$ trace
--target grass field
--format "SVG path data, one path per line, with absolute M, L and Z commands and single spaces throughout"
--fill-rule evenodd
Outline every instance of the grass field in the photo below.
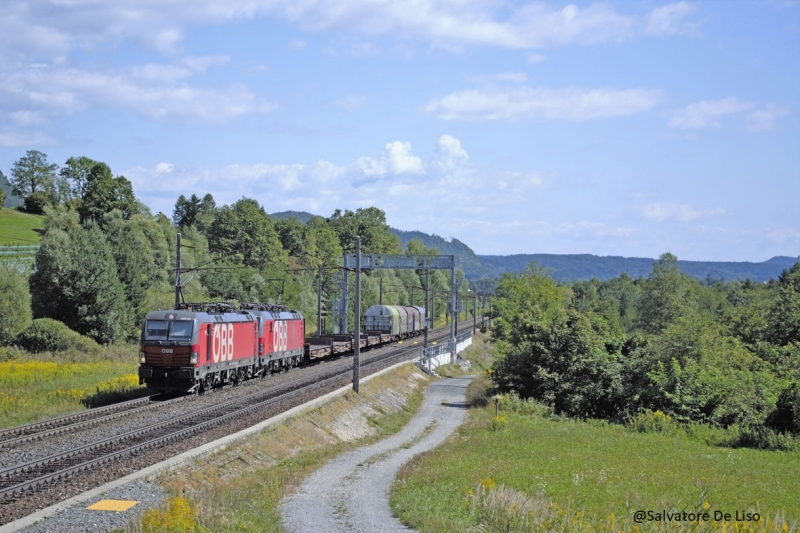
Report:
M 480 531 L 501 533 L 507 531 L 794 531 L 800 523 L 800 452 L 779 452 L 713 447 L 685 436 L 635 432 L 623 426 L 594 421 L 565 420 L 549 416 L 543 406 L 532 415 L 501 410 L 496 418 L 494 401 L 487 405 L 471 408 L 467 422 L 447 444 L 412 461 L 400 473 L 390 496 L 393 510 L 402 521 L 422 532 Z M 637 511 L 667 511 L 708 512 L 711 519 L 691 524 L 657 521 L 634 524 L 633 513 Z M 759 512 L 762 522 L 735 520 L 736 513 Z M 480 398 L 487 381 L 471 385 L 470 396 Z M 714 521 L 714 512 L 731 513 L 731 521 Z
M 0 246 L 17 245 L 34 245 L 39 244 L 42 236 L 35 230 L 43 228 L 44 217 L 40 215 L 34 215 L 7 208 L 0 209 Z
M 104 403 L 104 399 L 135 397 L 146 393 L 138 384 L 136 347 L 108 347 L 102 356 L 86 362 L 79 354 L 42 354 L 17 358 L 0 362 L 0 429 L 85 409 L 88 403 Z

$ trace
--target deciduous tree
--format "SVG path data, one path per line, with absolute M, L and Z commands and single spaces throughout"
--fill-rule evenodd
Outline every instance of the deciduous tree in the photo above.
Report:
M 0 264 L 0 345 L 5 345 L 11 343 L 17 335 L 28 327 L 31 323 L 32 318 L 31 309 L 31 298 L 25 275 L 12 265 Z
M 696 302 L 691 290 L 692 286 L 696 281 L 690 279 L 679 271 L 676 257 L 670 253 L 664 253 L 654 264 L 650 275 L 644 285 L 642 293 L 637 306 L 639 328 L 648 333 L 659 333 L 672 323 L 679 317 L 687 315 L 696 309 Z
M 85 156 L 70 157 L 59 171 L 59 175 L 69 183 L 70 194 L 72 198 L 80 198 L 84 195 L 88 182 L 90 173 L 92 169 L 98 162 Z
M 121 176 L 114 178 L 109 167 L 104 163 L 98 163 L 92 167 L 89 173 L 81 204 L 78 210 L 81 216 L 81 222 L 92 220 L 101 224 L 104 215 L 115 209 L 119 209 L 126 220 L 140 210 L 139 204 L 134 195 L 132 186 L 129 180 Z
M 779 289 L 777 298 L 770 311 L 769 318 L 769 332 L 772 337 L 772 342 L 782 345 L 786 345 L 790 343 L 800 343 L 800 262 L 797 262 L 789 269 L 783 271 L 778 279 Z
M 262 270 L 269 266 L 284 265 L 286 257 L 271 220 L 263 208 L 253 199 L 243 198 L 230 206 L 224 206 L 218 210 L 217 216 L 209 229 L 208 235 L 209 247 L 212 253 L 223 259 Z
M 83 226 L 72 225 L 69 231 L 57 228 L 46 228 L 36 260 L 36 268 L 29 281 L 32 299 L 33 315 L 37 318 L 52 318 L 64 323 L 73 330 L 90 337 L 103 345 L 122 340 L 133 330 L 133 316 L 125 297 L 125 288 L 119 280 L 115 258 L 104 234 L 95 222 L 90 220 Z
M 58 165 L 48 163 L 46 154 L 35 150 L 29 150 L 25 155 L 14 163 L 11 171 L 12 177 L 10 181 L 13 187 L 12 193 L 23 198 L 38 191 L 43 191 L 49 194 L 53 192 L 56 173 Z

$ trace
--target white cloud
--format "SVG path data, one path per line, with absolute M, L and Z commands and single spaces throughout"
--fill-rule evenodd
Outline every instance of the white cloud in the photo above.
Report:
M 55 140 L 46 134 L 35 132 L 5 131 L 0 131 L 0 147 L 14 148 L 19 147 L 42 146 L 55 144 Z
M 768 229 L 767 234 L 770 240 L 777 243 L 794 242 L 800 243 L 800 229 L 789 227 L 780 227 Z
M 661 99 L 660 91 L 641 89 L 618 90 L 602 89 L 544 89 L 536 88 L 503 89 L 490 88 L 468 90 L 452 93 L 440 99 L 431 101 L 424 107 L 426 111 L 446 120 L 517 120 L 527 118 L 541 118 L 549 120 L 563 120 L 576 121 L 632 115 L 646 112 L 657 104 Z
M 663 221 L 671 219 L 686 222 L 703 218 L 722 215 L 727 212 L 721 208 L 713 208 L 697 209 L 687 204 L 651 203 L 642 207 L 641 210 L 647 218 L 658 221 Z
M 408 141 L 387 142 L 379 155 L 359 157 L 347 164 L 339 165 L 323 160 L 312 163 L 278 163 L 232 164 L 219 167 L 197 166 L 178 166 L 164 161 L 149 167 L 134 167 L 123 172 L 132 181 L 136 194 L 155 211 L 170 212 L 179 194 L 212 192 L 218 204 L 229 204 L 244 196 L 257 199 L 269 212 L 291 209 L 305 210 L 328 216 L 336 208 L 352 209 L 374 205 L 384 210 L 397 226 L 425 230 L 426 221 L 446 219 L 453 225 L 445 229 L 455 234 L 483 220 L 501 221 L 525 210 L 525 206 L 542 182 L 539 174 L 532 171 L 494 171 L 478 169 L 470 163 L 469 155 L 456 137 L 446 134 L 438 138 L 434 153 L 426 158 L 415 155 Z M 406 225 L 412 220 L 419 221 L 419 225 Z
M 362 157 L 353 163 L 353 167 L 368 177 L 384 177 L 388 175 L 415 174 L 420 174 L 424 173 L 424 165 L 420 157 L 411 155 L 411 146 L 410 142 L 395 141 L 386 144 L 383 154 L 378 158 L 366 157 Z
M 165 174 L 173 172 L 174 168 L 173 164 L 165 162 L 160 162 L 154 167 L 154 171 L 157 175 L 161 174 Z
M 220 123 L 242 115 L 270 111 L 274 107 L 248 88 L 240 85 L 217 88 L 193 87 L 185 82 L 194 73 L 203 71 L 211 65 L 224 62 L 226 58 L 216 57 L 205 58 L 187 58 L 178 63 L 161 65 L 151 64 L 120 71 L 101 72 L 62 67 L 30 68 L 13 72 L 0 80 L 0 96 L 4 102 L 0 107 L 6 107 L 18 117 L 48 115 L 52 116 L 65 115 L 96 108 L 127 109 L 153 119 L 171 119 L 192 123 Z
M 498 73 L 474 76 L 469 76 L 466 78 L 472 81 L 493 83 L 491 82 L 499 82 L 522 83 L 527 81 L 527 74 L 523 72 L 502 72 Z
M 750 113 L 746 116 L 749 130 L 756 132 L 762 132 L 769 131 L 773 129 L 778 118 L 790 114 L 787 108 L 771 104 L 769 104 Z
M 189 25 L 216 24 L 257 17 L 277 16 L 310 32 L 344 33 L 365 36 L 390 35 L 401 40 L 420 39 L 444 48 L 457 49 L 462 46 L 490 46 L 525 49 L 567 45 L 623 41 L 636 35 L 636 27 L 645 26 L 650 33 L 659 35 L 673 33 L 678 24 L 691 10 L 691 5 L 683 2 L 658 8 L 645 18 L 620 14 L 609 5 L 601 2 L 581 7 L 571 4 L 558 8 L 536 1 L 514 7 L 497 0 L 350 0 L 346 2 L 275 0 L 171 0 L 167 2 L 143 2 L 139 0 L 96 0 L 52 1 L 39 0 L 27 2 L 3 2 L 0 7 L 0 56 L 13 60 L 47 56 L 50 61 L 63 61 L 75 47 L 92 48 L 107 42 L 113 44 L 131 40 L 168 53 L 176 53 Z M 289 49 L 296 50 L 306 45 L 303 39 L 295 39 L 289 43 Z
M 452 172 L 458 167 L 465 164 L 469 159 L 468 153 L 463 149 L 459 140 L 452 135 L 446 134 L 438 138 L 436 152 L 431 161 L 431 166 L 441 172 Z
M 686 17 L 697 9 L 693 5 L 687 2 L 678 2 L 680 3 L 671 4 L 656 8 L 647 16 L 645 30 L 649 34 L 655 36 L 660 36 L 673 35 L 680 32 L 682 29 L 681 25 Z
M 691 104 L 676 112 L 668 123 L 669 127 L 681 129 L 702 129 L 714 127 L 721 127 L 720 119 L 727 115 L 742 113 L 753 108 L 754 104 L 732 97 L 719 100 L 705 100 Z

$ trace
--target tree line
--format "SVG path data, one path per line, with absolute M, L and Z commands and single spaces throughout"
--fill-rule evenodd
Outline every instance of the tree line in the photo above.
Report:
M 69 329 L 103 344 L 135 341 L 142 321 L 149 310 L 171 308 L 174 303 L 175 262 L 178 231 L 182 234 L 183 295 L 187 301 L 282 302 L 304 314 L 309 333 L 316 333 L 317 278 L 320 273 L 325 332 L 333 330 L 333 308 L 340 291 L 341 256 L 353 249 L 356 235 L 360 235 L 363 253 L 435 254 L 439 252 L 413 240 L 404 251 L 398 238 L 390 233 L 384 212 L 373 207 L 342 211 L 337 208 L 329 218 L 314 216 L 305 224 L 294 218 L 274 221 L 255 198 L 243 198 L 229 205 L 218 206 L 212 194 L 179 195 L 170 218 L 161 213 L 154 214 L 136 198 L 130 180 L 113 173 L 107 164 L 85 157 L 70 157 L 60 169 L 39 151 L 28 151 L 11 169 L 13 193 L 24 198 L 24 210 L 45 215 L 41 243 L 32 272 L 23 273 L 10 266 L 0 266 L 0 345 L 55 346 L 59 343 L 24 343 L 34 327 L 37 336 L 66 337 Z M 362 279 L 362 311 L 381 300 L 386 304 L 423 305 L 424 271 L 389 270 L 366 273 Z M 432 270 L 430 287 L 437 298 L 435 308 L 440 319 L 446 314 L 445 300 L 450 286 L 449 274 Z M 353 324 L 354 303 L 351 289 L 349 324 Z
M 501 357 L 493 368 L 492 378 L 500 392 L 512 392 L 550 405 L 557 414 L 582 418 L 621 419 L 646 411 L 659 411 L 684 424 L 703 423 L 722 428 L 739 428 L 739 444 L 775 448 L 776 433 L 800 435 L 800 262 L 782 272 L 778 279 L 765 283 L 734 281 L 704 284 L 680 271 L 676 257 L 667 253 L 655 261 L 648 277 L 633 279 L 625 274 L 607 281 L 594 280 L 569 284 L 557 283 L 541 268 L 532 263 L 522 275 L 505 274 L 498 284 L 493 331 Z

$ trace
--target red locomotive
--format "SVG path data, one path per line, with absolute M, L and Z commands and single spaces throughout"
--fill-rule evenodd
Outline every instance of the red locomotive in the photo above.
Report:
M 228 304 L 183 304 L 176 310 L 149 312 L 145 320 L 140 341 L 140 382 L 157 391 L 203 391 L 219 385 L 238 382 L 268 372 L 292 367 L 302 362 L 304 357 L 304 322 L 301 315 L 284 307 L 264 304 L 250 304 L 236 311 Z

